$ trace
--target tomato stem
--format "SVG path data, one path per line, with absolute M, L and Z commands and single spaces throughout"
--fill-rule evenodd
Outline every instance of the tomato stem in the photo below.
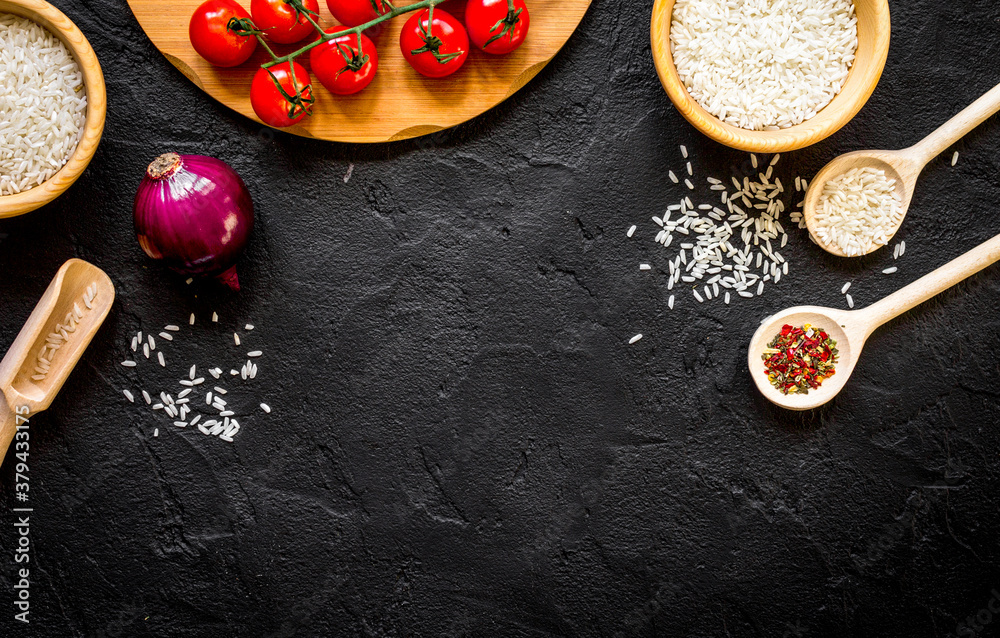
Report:
M 311 16 L 317 16 L 318 13 L 306 8 L 301 0 L 281 0 L 286 4 L 291 5 L 295 11 L 297 16 L 306 16 L 308 19 Z
M 294 63 L 290 61 L 288 64 L 292 85 L 295 90 L 295 95 L 290 95 L 282 86 L 279 80 L 269 68 L 264 67 L 275 86 L 288 104 L 288 110 L 287 115 L 290 120 L 294 120 L 303 112 L 307 115 L 311 115 L 311 107 L 315 100 L 311 90 L 311 85 L 308 84 L 301 88 L 298 86 L 298 82 L 294 67 Z
M 424 46 L 411 50 L 411 54 L 416 55 L 427 52 L 430 52 L 440 64 L 445 64 L 462 55 L 465 51 L 459 51 L 446 54 L 442 54 L 439 49 L 443 45 L 443 41 L 432 34 L 433 26 L 433 16 L 434 6 L 432 3 L 428 9 L 427 29 L 424 28 L 423 21 L 418 21 L 418 27 L 421 33 L 421 37 L 425 43 Z
M 513 0 L 507 0 L 508 8 L 507 15 L 496 22 L 490 30 L 490 34 L 500 29 L 500 31 L 488 39 L 483 46 L 484 49 L 492 43 L 506 35 L 512 40 L 514 36 L 514 29 L 520 20 L 520 15 L 523 10 L 519 8 L 515 10 Z

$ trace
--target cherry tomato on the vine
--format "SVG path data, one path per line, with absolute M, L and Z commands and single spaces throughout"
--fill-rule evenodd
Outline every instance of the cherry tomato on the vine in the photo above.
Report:
M 530 18 L 524 0 L 513 0 L 513 11 L 509 10 L 507 0 L 468 0 L 465 13 L 465 22 L 468 29 L 469 37 L 475 47 L 491 54 L 506 54 L 516 49 L 524 42 L 529 28 Z
M 382 0 L 325 0 L 331 13 L 338 22 L 348 27 L 355 27 L 370 21 L 387 12 L 388 8 L 383 4 Z
M 196 9 L 189 22 L 189 37 L 196 52 L 213 65 L 225 67 L 236 66 L 246 61 L 256 49 L 257 41 L 254 36 L 238 36 L 229 27 L 230 19 L 249 20 L 250 14 L 234 0 L 207 0 Z
M 433 25 L 429 19 L 429 9 L 420 10 L 406 21 L 400 35 L 400 44 L 403 55 L 412 67 L 423 75 L 430 77 L 444 77 L 457 71 L 464 63 L 468 55 L 469 47 L 469 38 L 463 25 L 453 16 L 441 9 L 433 8 Z
M 287 61 L 271 67 L 258 69 L 252 81 L 250 92 L 251 104 L 258 117 L 267 124 L 276 127 L 287 127 L 301 120 L 306 114 L 311 112 L 311 107 L 314 100 L 309 74 L 303 66 L 296 62 L 292 63 L 294 70 L 294 77 Z M 280 90 L 275 83 L 275 78 L 280 85 Z
M 280 44 L 289 44 L 297 42 L 314 32 L 313 27 L 302 11 L 298 10 L 293 3 L 282 0 L 251 0 L 251 12 L 254 22 L 258 29 L 263 30 L 267 39 Z M 318 0 L 293 0 L 300 3 L 304 10 L 312 13 L 315 20 L 318 16 L 319 12 Z
M 363 34 L 350 34 L 326 41 L 310 50 L 310 64 L 312 71 L 327 90 L 337 95 L 349 95 L 362 90 L 374 79 L 378 66 L 378 53 L 372 40 Z M 326 33 L 334 33 L 348 29 L 344 25 L 326 28 Z M 359 39 L 361 44 L 359 53 Z

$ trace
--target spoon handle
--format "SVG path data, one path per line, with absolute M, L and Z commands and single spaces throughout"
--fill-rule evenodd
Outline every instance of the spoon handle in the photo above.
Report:
M 1000 110 L 1000 84 L 978 99 L 910 149 L 920 158 L 920 166 L 924 165 Z
M 885 298 L 863 310 L 867 325 L 866 334 L 871 334 L 876 328 L 994 263 L 1000 260 L 1000 235 L 996 236 Z

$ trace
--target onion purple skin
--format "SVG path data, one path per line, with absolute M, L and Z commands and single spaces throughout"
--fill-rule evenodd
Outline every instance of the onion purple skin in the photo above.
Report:
M 151 163 L 137 191 L 133 211 L 136 236 L 145 253 L 179 274 L 191 276 L 212 276 L 238 292 L 240 286 L 234 265 L 247 244 L 254 223 L 253 204 L 247 187 L 238 174 L 225 162 L 208 156 L 165 153 Z

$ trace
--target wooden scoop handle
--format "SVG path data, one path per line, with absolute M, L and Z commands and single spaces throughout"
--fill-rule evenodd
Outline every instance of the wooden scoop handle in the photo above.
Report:
M 879 326 L 894 318 L 1000 260 L 1000 234 L 951 261 L 880 301 L 861 311 L 861 317 L 866 323 L 866 337 Z
M 1000 85 L 997 85 L 969 106 L 953 117 L 924 139 L 909 150 L 917 158 L 921 167 L 952 145 L 1000 110 Z

